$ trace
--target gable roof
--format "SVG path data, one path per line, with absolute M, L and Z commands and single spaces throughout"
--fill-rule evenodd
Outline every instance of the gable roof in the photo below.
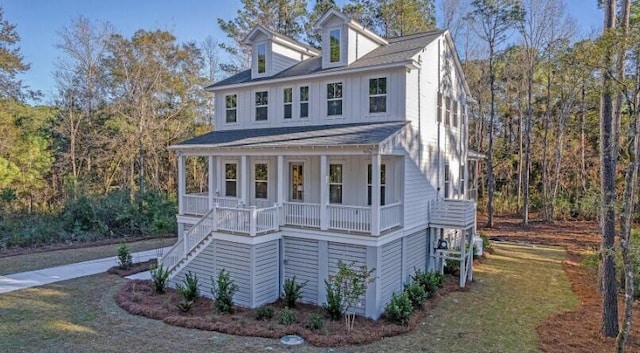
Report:
M 387 40 L 379 36 L 373 32 L 367 29 L 361 24 L 351 18 L 345 14 L 335 9 L 331 9 L 324 13 L 313 25 L 314 29 L 322 29 L 324 24 L 333 17 L 337 17 L 339 18 L 352 29 L 364 35 L 375 42 L 381 45 L 385 45 L 388 43 Z
M 320 51 L 316 48 L 300 42 L 292 38 L 287 36 L 271 30 L 261 25 L 256 25 L 245 37 L 242 42 L 246 44 L 251 44 L 254 38 L 258 33 L 262 33 L 270 39 L 276 38 L 280 40 L 280 43 L 288 46 L 296 50 L 301 51 L 305 51 L 308 55 L 315 56 L 320 54 Z
M 405 121 L 397 122 L 365 123 L 330 125 L 298 126 L 271 128 L 214 131 L 191 139 L 172 146 L 168 149 L 175 150 L 198 148 L 254 148 L 277 147 L 300 147 L 377 145 L 401 130 L 401 129 L 409 123 Z
M 251 79 L 251 70 L 246 70 L 206 87 L 207 90 L 234 85 L 278 79 L 284 79 L 320 73 L 342 72 L 357 69 L 361 69 L 386 65 L 405 65 L 413 61 L 414 56 L 432 42 L 447 31 L 442 30 L 434 30 L 425 32 L 402 37 L 390 38 L 387 45 L 382 45 L 363 56 L 349 65 L 344 67 L 322 69 L 322 57 L 318 56 L 303 61 L 289 68 L 269 77 Z

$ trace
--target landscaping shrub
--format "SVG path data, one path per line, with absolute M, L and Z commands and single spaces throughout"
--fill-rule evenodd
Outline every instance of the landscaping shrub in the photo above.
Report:
M 189 271 L 185 276 L 183 280 L 183 284 L 178 284 L 176 287 L 177 291 L 183 296 L 184 301 L 189 302 L 195 302 L 199 297 L 199 288 L 198 279 L 196 274 Z
M 356 306 L 361 304 L 363 298 L 366 293 L 367 287 L 373 280 L 372 274 L 375 269 L 367 269 L 366 265 L 355 269 L 355 262 L 348 266 L 340 260 L 338 263 L 338 271 L 335 275 L 331 275 L 325 282 L 325 287 L 327 294 L 327 301 L 325 308 L 328 314 L 333 320 L 337 320 L 344 315 L 347 331 L 351 331 L 355 322 L 355 310 Z
M 295 310 L 288 308 L 284 308 L 280 311 L 278 323 L 282 325 L 290 325 L 296 323 L 297 319 Z
M 304 326 L 309 329 L 314 330 L 320 330 L 324 328 L 324 318 L 319 314 L 315 313 L 311 313 L 307 318 Z
M 437 289 L 441 287 L 443 282 L 444 276 L 437 272 L 427 271 L 429 272 L 423 272 L 422 270 L 418 269 L 411 277 L 413 283 L 417 283 L 419 285 L 424 289 L 428 296 L 430 296 L 437 291 Z
M 158 293 L 164 293 L 166 289 L 169 275 L 169 271 L 165 269 L 161 263 L 159 266 L 151 266 L 150 272 L 152 280 L 154 290 Z
M 285 305 L 289 308 L 295 308 L 296 302 L 303 297 L 301 291 L 307 283 L 297 283 L 294 275 L 292 278 L 285 279 L 282 296 L 285 302 Z
M 488 236 L 484 234 L 481 233 L 480 236 L 482 240 L 483 246 L 483 250 L 487 251 L 492 248 L 492 244 L 490 241 Z
M 444 274 L 457 275 L 460 273 L 460 262 L 456 260 L 445 260 L 445 265 L 443 270 Z
M 327 301 L 324 305 L 326 311 L 331 320 L 337 321 L 341 318 L 343 313 L 342 302 L 342 292 L 339 284 L 329 280 L 325 280 L 325 285 Z
M 416 283 L 405 285 L 404 290 L 411 302 L 414 308 L 422 307 L 429 295 L 424 288 L 420 285 Z
M 118 268 L 122 269 L 126 269 L 130 268 L 133 262 L 132 261 L 132 257 L 131 252 L 129 248 L 126 244 L 120 244 L 117 249 Z
M 385 315 L 387 319 L 391 322 L 401 325 L 408 325 L 411 315 L 413 311 L 413 307 L 408 295 L 405 291 L 399 294 L 395 293 L 394 292 L 391 299 L 385 308 Z
M 194 301 L 188 301 L 184 300 L 177 304 L 178 309 L 181 311 L 186 313 L 186 312 L 190 311 L 194 303 Z
M 272 307 L 264 306 L 260 307 L 256 310 L 256 318 L 257 320 L 268 321 L 272 319 L 273 317 L 274 311 Z
M 228 272 L 223 269 L 219 272 L 217 279 L 215 280 L 211 277 L 212 283 L 212 287 L 211 292 L 215 300 L 216 309 L 221 313 L 232 313 L 234 309 L 233 296 L 238 288 L 230 276 L 229 272 Z

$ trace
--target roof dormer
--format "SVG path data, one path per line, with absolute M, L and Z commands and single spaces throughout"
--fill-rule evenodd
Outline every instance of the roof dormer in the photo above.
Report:
M 243 42 L 251 47 L 252 58 L 251 63 L 251 75 L 252 79 L 272 76 L 302 61 L 320 54 L 316 49 L 300 43 L 290 38 L 272 31 L 258 24 L 248 33 Z
M 328 68 L 346 66 L 350 64 L 380 46 L 389 44 L 386 40 L 377 35 L 339 11 L 332 9 L 327 12 L 314 24 L 314 28 L 321 32 L 322 42 L 322 68 Z

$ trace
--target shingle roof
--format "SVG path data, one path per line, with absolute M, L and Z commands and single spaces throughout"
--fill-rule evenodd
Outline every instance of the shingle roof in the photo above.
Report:
M 409 60 L 426 46 L 445 32 L 444 30 L 434 30 L 432 31 L 401 37 L 392 38 L 388 40 L 389 44 L 378 47 L 369 53 L 345 67 L 322 69 L 322 56 L 310 58 L 295 65 L 272 76 L 264 78 L 251 79 L 251 70 L 246 70 L 216 83 L 206 88 L 213 88 L 245 83 L 307 75 L 320 72 L 339 72 L 357 68 L 397 63 Z
M 372 145 L 380 143 L 403 128 L 408 122 L 383 122 L 379 123 L 365 123 L 332 125 L 298 126 L 271 128 L 214 131 L 180 143 L 172 148 L 187 148 L 191 146 L 224 147 L 299 147 L 356 145 Z

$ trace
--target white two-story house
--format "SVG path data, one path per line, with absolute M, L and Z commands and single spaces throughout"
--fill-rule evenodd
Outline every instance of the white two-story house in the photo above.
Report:
M 171 271 L 172 283 L 179 283 L 189 270 L 201 279 L 203 294 L 209 294 L 210 278 L 223 269 L 229 271 L 239 289 L 234 302 L 245 307 L 257 307 L 277 300 L 285 279 L 294 277 L 305 284 L 302 301 L 322 305 L 326 298 L 324 280 L 336 272 L 338 261 L 374 269 L 375 280 L 369 287 L 359 314 L 377 319 L 394 291 L 400 291 L 416 270 L 433 270 L 443 256 L 456 256 L 467 269 L 462 277 L 471 276 L 469 258 L 464 249 L 473 233 L 476 203 L 467 200 L 467 106 L 471 99 L 449 32 L 439 30 L 391 39 L 383 39 L 334 9 L 323 15 L 315 25 L 322 35 L 322 48 L 318 50 L 257 25 L 244 40 L 252 49 L 252 67 L 206 88 L 215 94 L 215 131 L 169 147 L 178 155 L 179 241 L 160 261 Z M 186 158 L 208 158 L 208 187 L 206 193 L 186 194 Z M 453 234 L 458 237 L 443 250 L 441 238 Z

